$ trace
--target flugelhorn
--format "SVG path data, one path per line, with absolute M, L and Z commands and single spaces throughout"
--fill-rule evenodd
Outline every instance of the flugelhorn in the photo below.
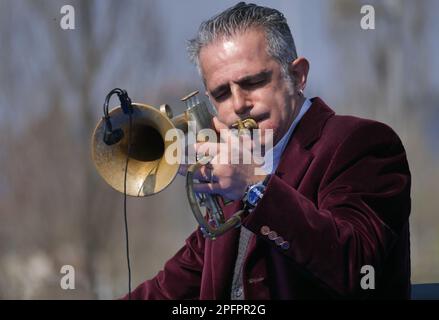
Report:
M 120 89 L 114 89 L 107 97 L 104 106 L 104 117 L 98 122 L 92 137 L 92 158 L 98 172 L 109 185 L 118 191 L 134 197 L 148 196 L 158 193 L 170 185 L 178 173 L 180 163 L 171 163 L 167 161 L 165 155 L 167 149 L 172 144 L 176 151 L 181 154 L 185 146 L 179 141 L 167 141 L 165 137 L 167 132 L 172 129 L 178 129 L 187 135 L 189 123 L 193 123 L 197 131 L 207 128 L 212 128 L 212 115 L 204 102 L 200 102 L 197 90 L 181 99 L 186 104 L 186 109 L 181 115 L 173 116 L 171 108 L 167 105 L 163 105 L 158 109 L 150 105 L 139 103 L 132 103 L 125 91 Z M 213 239 L 240 225 L 242 211 L 237 212 L 226 221 L 219 202 L 219 195 L 201 194 L 193 192 L 194 172 L 202 166 L 202 162 L 197 162 L 189 166 L 186 178 L 186 190 L 189 203 L 193 213 L 204 235 Z M 239 129 L 257 129 L 257 123 L 251 118 L 238 122 L 233 126 Z M 117 93 L 121 101 L 121 105 L 108 112 L 108 101 L 112 93 Z M 116 140 L 110 143 L 104 138 L 108 136 L 108 130 L 119 130 Z M 201 207 L 205 207 L 205 216 L 201 211 Z

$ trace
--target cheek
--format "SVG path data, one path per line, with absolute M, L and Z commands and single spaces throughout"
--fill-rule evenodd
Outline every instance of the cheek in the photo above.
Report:
M 288 95 L 283 92 L 282 92 L 275 96 L 274 102 L 271 109 L 271 114 L 272 114 L 271 118 L 276 122 L 277 126 L 282 126 L 284 122 L 289 120 L 289 115 L 291 108 L 289 105 L 292 98 Z
M 283 133 L 279 131 L 283 131 L 283 127 L 285 120 L 285 116 L 283 108 L 282 107 L 281 109 L 279 105 L 277 105 L 270 108 L 270 115 L 269 119 L 268 119 L 262 123 L 261 124 L 261 129 L 272 129 L 273 131 L 273 136 L 276 141 L 279 139 L 279 135 Z
M 279 107 L 278 105 L 275 105 L 270 108 L 270 124 L 274 129 L 278 127 L 282 121 L 283 116 L 282 115 L 282 111 Z
M 255 97 L 255 101 L 257 101 L 260 106 L 267 111 L 270 111 L 273 117 L 279 118 L 284 110 L 286 102 L 286 95 L 284 90 L 278 89 L 273 86 L 269 87 L 264 90 L 259 91 L 257 96 Z
M 270 118 L 270 119 L 266 124 L 265 129 L 272 129 L 275 134 L 279 127 L 279 125 L 280 123 L 278 119 L 274 118 Z
M 279 123 L 279 122 L 271 118 L 269 119 L 268 119 L 259 123 L 259 129 L 261 129 L 261 133 L 262 135 L 269 134 L 269 133 L 273 135 L 273 137 L 276 137 L 278 131 Z M 270 130 L 268 131 L 265 130 Z
M 226 107 L 218 107 L 220 108 L 216 108 L 217 112 L 217 117 L 219 121 L 228 126 L 235 120 L 234 115 L 236 114 L 232 111 L 234 110 L 227 109 Z
M 226 108 L 218 108 L 217 111 L 217 115 L 218 119 L 222 122 L 226 122 L 231 113 L 230 111 L 226 110 Z
M 260 141 L 262 145 L 266 145 L 270 144 L 272 148 L 274 142 L 277 138 L 275 137 L 277 136 L 276 132 L 278 132 L 277 124 L 273 122 L 269 119 L 260 123 L 259 127 L 260 131 Z

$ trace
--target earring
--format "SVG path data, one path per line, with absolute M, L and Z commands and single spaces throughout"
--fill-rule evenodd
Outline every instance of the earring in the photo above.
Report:
M 300 96 L 304 96 L 304 94 L 303 89 L 299 89 L 298 91 L 298 95 Z

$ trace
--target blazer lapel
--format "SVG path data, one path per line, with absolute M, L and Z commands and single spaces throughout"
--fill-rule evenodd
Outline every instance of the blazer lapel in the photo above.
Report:
M 320 138 L 324 126 L 326 122 L 334 113 L 319 97 L 311 99 L 312 103 L 310 108 L 298 124 L 289 141 L 285 149 L 275 174 L 291 186 L 297 189 L 299 185 L 314 157 L 313 153 L 308 149 L 312 144 Z M 247 269 L 256 264 L 259 254 L 257 254 L 258 245 L 263 240 L 253 237 L 249 244 L 248 253 L 244 268 Z M 260 253 L 263 254 L 263 249 Z

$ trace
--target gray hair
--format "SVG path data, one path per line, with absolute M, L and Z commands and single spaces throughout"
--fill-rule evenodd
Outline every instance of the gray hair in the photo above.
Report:
M 188 41 L 187 49 L 190 59 L 197 67 L 200 73 L 199 55 L 202 48 L 221 38 L 229 38 L 238 33 L 243 32 L 251 28 L 262 28 L 265 33 L 268 54 L 280 63 L 284 76 L 289 78 L 288 73 L 288 69 L 289 63 L 297 58 L 297 55 L 294 41 L 286 19 L 282 13 L 275 9 L 240 2 L 236 5 L 229 8 L 201 24 L 196 37 Z

